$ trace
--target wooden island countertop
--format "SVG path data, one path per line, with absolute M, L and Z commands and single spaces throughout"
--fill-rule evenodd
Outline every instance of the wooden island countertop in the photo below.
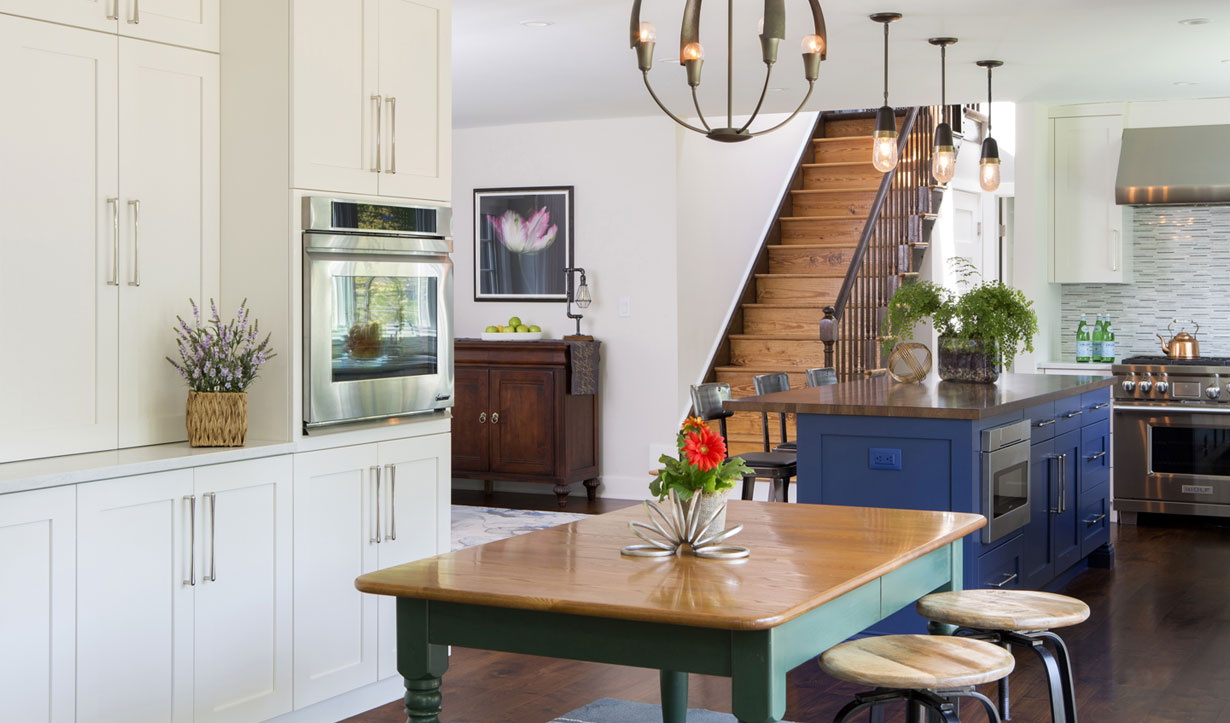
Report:
M 783 392 L 726 401 L 725 407 L 734 412 L 755 411 L 808 414 L 976 420 L 1012 413 L 1043 403 L 1112 386 L 1113 376 L 1083 375 L 1002 374 L 996 384 L 957 383 L 940 381 L 935 374 L 922 383 L 904 384 L 894 382 L 888 375 L 828 386 L 793 389 Z

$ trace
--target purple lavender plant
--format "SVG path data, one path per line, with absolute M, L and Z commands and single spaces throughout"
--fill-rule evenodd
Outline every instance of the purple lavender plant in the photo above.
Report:
M 250 311 L 246 306 L 246 298 L 237 311 L 235 318 L 224 324 L 221 320 L 215 302 L 210 299 L 210 317 L 202 323 L 201 312 L 195 301 L 189 299 L 193 312 L 193 324 L 189 323 L 177 316 L 178 326 L 174 328 L 180 361 L 167 357 L 168 361 L 186 381 L 190 389 L 197 392 L 242 392 L 258 377 L 257 369 L 275 355 L 269 348 L 270 335 L 259 341 L 259 322 L 249 320 Z

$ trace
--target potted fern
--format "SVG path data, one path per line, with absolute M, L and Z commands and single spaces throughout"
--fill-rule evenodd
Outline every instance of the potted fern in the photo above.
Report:
M 926 319 L 931 320 L 939 336 L 937 355 L 939 375 L 944 381 L 994 383 L 998 378 L 1001 366 L 1010 370 L 1016 356 L 1024 351 L 1033 351 L 1033 339 L 1038 331 L 1037 317 L 1031 301 L 1020 291 L 998 281 L 986 282 L 968 258 L 956 257 L 948 262 L 958 278 L 959 291 L 954 291 L 929 281 L 919 281 L 903 285 L 896 290 L 888 305 L 885 324 L 889 344 L 902 339 L 912 339 L 915 326 Z

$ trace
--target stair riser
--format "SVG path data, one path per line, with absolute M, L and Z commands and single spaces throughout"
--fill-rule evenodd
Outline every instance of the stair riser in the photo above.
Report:
M 768 277 L 756 279 L 758 303 L 789 302 L 831 302 L 839 293 L 842 282 L 842 277 L 807 278 Z
M 809 167 L 803 169 L 804 189 L 812 190 L 836 188 L 865 188 L 878 186 L 883 174 L 877 170 L 869 162 L 865 164 L 842 166 L 831 166 Z
M 781 221 L 781 239 L 783 244 L 832 244 L 837 243 L 855 246 L 865 225 L 865 219 L 855 218 L 848 220 L 828 220 L 790 219 Z
M 824 136 L 828 138 L 856 136 L 871 136 L 875 129 L 875 117 L 866 118 L 839 120 L 826 120 L 824 126 Z M 904 116 L 896 116 L 896 124 L 899 131 L 902 127 Z
M 822 194 L 808 193 L 793 193 L 793 216 L 838 216 L 865 219 L 870 212 L 875 196 L 874 192 L 862 191 L 858 192 L 826 193 Z
M 756 371 L 738 372 L 720 370 L 716 373 L 718 381 L 730 384 L 733 396 L 737 398 L 755 396 L 753 377 L 761 373 Z M 788 373 L 791 388 L 802 387 L 806 385 L 805 372 L 796 373 Z
M 780 247 L 770 249 L 770 273 L 821 274 L 827 276 L 845 277 L 854 254 L 854 247 L 841 247 L 818 249 Z
M 737 366 L 755 366 L 759 363 L 796 366 L 800 368 L 808 368 L 824 366 L 824 352 L 823 343 L 818 340 L 814 341 L 793 340 L 731 339 L 731 364 Z
M 804 308 L 800 309 L 761 307 L 743 307 L 743 324 L 744 332 L 750 334 L 776 333 L 797 334 L 810 334 L 818 337 L 820 320 L 824 317 L 822 308 Z
M 738 440 L 756 445 L 755 451 L 762 451 L 762 422 L 759 414 L 740 412 L 727 419 L 728 439 Z M 770 415 L 769 421 L 770 441 L 775 444 L 780 442 L 778 418 L 774 415 Z M 796 429 L 794 415 L 787 415 L 787 434 L 790 439 L 795 439 Z M 710 424 L 714 431 L 720 432 L 719 426 L 715 422 Z
M 858 138 L 842 141 L 814 141 L 814 161 L 818 163 L 866 161 L 872 157 L 873 143 L 868 139 Z

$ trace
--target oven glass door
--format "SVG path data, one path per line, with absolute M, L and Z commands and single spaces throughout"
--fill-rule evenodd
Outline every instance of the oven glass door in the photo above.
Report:
M 1230 428 L 1219 428 L 1215 426 L 1153 426 L 1150 431 L 1152 472 L 1166 474 L 1223 477 L 1230 477 Z
M 305 420 L 309 425 L 347 420 L 391 416 L 452 406 L 452 263 L 446 256 L 399 256 L 309 252 L 305 256 L 305 343 L 307 359 L 305 386 Z

